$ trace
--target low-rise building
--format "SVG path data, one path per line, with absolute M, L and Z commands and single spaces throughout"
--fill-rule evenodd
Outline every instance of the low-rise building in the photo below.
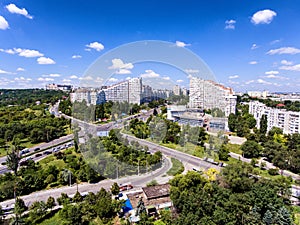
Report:
M 72 85 L 68 85 L 58 84 L 51 83 L 53 84 L 47 84 L 46 86 L 46 90 L 56 90 L 67 91 L 71 91 L 72 89 Z

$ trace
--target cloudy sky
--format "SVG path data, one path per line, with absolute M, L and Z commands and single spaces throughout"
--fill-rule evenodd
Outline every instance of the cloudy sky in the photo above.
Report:
M 163 0 L 140 1 L 132 0 L 128 1 L 120 0 L 111 1 L 81 0 L 72 1 L 66 0 L 45 0 L 41 1 L 31 0 L 1 0 L 0 5 L 0 88 L 18 88 L 43 87 L 48 83 L 61 83 L 79 85 L 83 78 L 86 70 L 100 56 L 121 45 L 131 42 L 143 40 L 159 40 L 171 42 L 178 48 L 187 48 L 202 58 L 214 73 L 217 80 L 225 85 L 233 87 L 236 91 L 257 90 L 284 91 L 300 91 L 300 83 L 300 6 L 299 1 L 295 0 L 284 1 L 280 0 L 230 0 L 226 1 L 220 0 L 199 1 L 195 0 Z M 127 78 L 136 76 L 160 78 L 185 86 L 188 84 L 187 76 L 167 66 L 160 67 L 152 64 L 136 65 L 116 57 L 111 63 L 110 68 L 116 69 L 115 76 L 111 78 L 111 82 L 117 82 Z

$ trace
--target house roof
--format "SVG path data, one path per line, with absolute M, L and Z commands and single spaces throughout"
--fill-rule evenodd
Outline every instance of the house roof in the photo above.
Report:
M 163 184 L 161 185 L 152 186 L 148 187 L 144 187 L 142 188 L 145 195 L 147 199 L 159 198 L 167 196 L 171 195 L 170 194 L 170 185 L 168 184 Z

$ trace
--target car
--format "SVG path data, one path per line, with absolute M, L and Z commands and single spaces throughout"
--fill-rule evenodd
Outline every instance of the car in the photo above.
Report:
M 52 153 L 51 151 L 47 151 L 43 152 L 44 155 L 48 155 Z
M 134 187 L 130 184 L 124 184 L 126 185 L 121 185 L 120 187 L 120 191 L 124 191 L 132 189 Z
M 35 148 L 34 150 L 35 152 L 40 150 L 40 148 Z
M 35 156 L 35 157 L 39 157 L 43 155 L 40 153 L 37 153 Z

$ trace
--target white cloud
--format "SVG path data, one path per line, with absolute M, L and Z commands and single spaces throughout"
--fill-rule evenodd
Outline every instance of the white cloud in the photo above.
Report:
M 228 83 L 232 85 L 237 85 L 241 82 L 229 80 Z
M 235 29 L 235 27 L 236 21 L 234 20 L 226 20 L 225 23 L 225 29 Z
M 130 80 L 132 78 L 130 77 L 126 77 L 125 81 L 126 80 Z
M 9 28 L 9 25 L 5 18 L 2 16 L 0 16 L 0 29 L 5 30 Z
M 80 55 L 74 55 L 73 54 L 72 59 L 76 59 L 81 58 L 83 57 Z
M 55 64 L 55 61 L 50 58 L 45 57 L 41 57 L 37 59 L 38 64 L 44 65 L 51 64 Z
M 274 75 L 279 74 L 279 71 L 268 71 L 264 73 L 267 75 Z
M 71 80 L 69 79 L 63 79 L 63 82 L 71 82 Z
M 194 77 L 190 74 L 186 77 L 189 79 L 193 78 Z
M 252 65 L 258 64 L 258 62 L 256 61 L 250 61 L 249 64 Z
M 23 72 L 21 71 L 25 71 L 25 69 L 20 67 L 19 68 L 18 67 L 16 71 Z
M 119 80 L 115 78 L 110 78 L 109 77 L 108 82 L 117 82 Z
M 7 50 L 3 49 L 0 49 L 0 52 L 4 52 L 8 54 L 15 54 L 15 51 L 11 49 L 5 49 Z
M 92 50 L 90 48 L 86 48 L 83 50 L 88 51 L 90 52 Z
M 58 74 L 50 74 L 47 76 L 52 77 L 60 77 L 62 75 Z
M 14 4 L 10 4 L 6 6 L 7 10 L 11 13 L 15 14 L 19 14 L 25 16 L 26 18 L 33 19 L 33 15 L 32 17 L 25 8 L 19 9 L 21 8 L 19 8 Z
M 113 59 L 112 60 L 112 66 L 109 67 L 109 69 L 133 69 L 133 67 L 134 67 L 132 63 L 124 63 L 121 59 L 117 58 Z
M 251 21 L 254 24 L 270 24 L 275 16 L 277 15 L 277 13 L 271 10 L 267 9 L 263 10 L 257 12 L 252 16 Z
M 153 78 L 161 76 L 160 75 L 156 73 L 152 70 L 145 70 L 145 73 L 140 75 L 142 76 L 140 77 L 147 78 Z
M 68 78 L 73 79 L 77 79 L 79 78 L 75 75 L 72 75 Z
M 300 64 L 296 64 L 296 65 L 287 66 L 287 65 L 279 67 L 279 69 L 283 70 L 294 71 L 300 71 Z
M 40 57 L 44 55 L 45 54 L 38 52 L 40 51 L 28 49 L 14 48 L 12 49 L 0 49 L 0 52 L 4 52 L 8 54 L 18 54 L 20 56 L 29 58 L 34 57 Z
M 0 69 L 0 74 L 14 74 L 14 73 L 3 70 Z
M 176 41 L 175 43 L 177 47 L 184 47 L 189 46 L 192 44 L 187 44 L 181 41 Z
M 292 55 L 300 53 L 300 49 L 299 49 L 292 47 L 281 47 L 283 48 L 273 49 L 268 51 L 267 54 L 271 55 L 280 54 L 292 54 Z
M 27 80 L 23 77 L 17 77 L 13 80 L 20 81 L 22 81 Z
M 115 73 L 118 74 L 131 74 L 131 71 L 127 69 L 120 69 Z
M 233 75 L 228 77 L 230 78 L 228 79 L 236 79 L 240 77 L 237 75 Z
M 250 81 L 246 81 L 245 84 L 247 84 L 247 85 L 255 82 L 255 80 L 248 80 Z
M 44 82 L 47 81 L 45 82 L 54 81 L 54 79 L 52 78 L 46 77 L 48 78 L 45 78 L 41 77 L 36 80 Z
M 184 81 L 180 79 L 176 81 L 178 83 L 182 83 Z
M 187 73 L 199 73 L 199 70 L 197 69 L 185 69 L 184 71 Z
M 282 40 L 276 39 L 278 40 L 271 41 L 270 44 L 273 45 L 280 42 Z
M 268 85 L 273 84 L 262 79 L 257 79 L 257 83 L 262 84 L 266 84 Z
M 251 48 L 251 50 L 253 50 L 258 48 L 260 47 L 256 44 L 253 44 Z
M 272 79 L 288 80 L 290 79 L 282 76 L 277 76 L 273 74 L 268 74 L 270 75 L 265 76 L 265 78 Z
M 85 46 L 89 49 L 95 49 L 96 51 L 100 51 L 104 49 L 104 48 L 103 44 L 102 44 L 98 42 L 93 42 Z
M 161 78 L 164 80 L 170 80 L 170 77 L 168 76 L 164 77 Z
M 43 56 L 43 54 L 36 50 L 25 49 L 15 48 L 14 47 L 14 51 L 17 53 L 19 53 L 19 56 L 28 57 L 28 58 L 33 57 L 38 57 Z
M 282 60 L 281 59 L 281 64 L 289 66 L 289 65 L 293 65 L 293 62 L 292 61 Z

